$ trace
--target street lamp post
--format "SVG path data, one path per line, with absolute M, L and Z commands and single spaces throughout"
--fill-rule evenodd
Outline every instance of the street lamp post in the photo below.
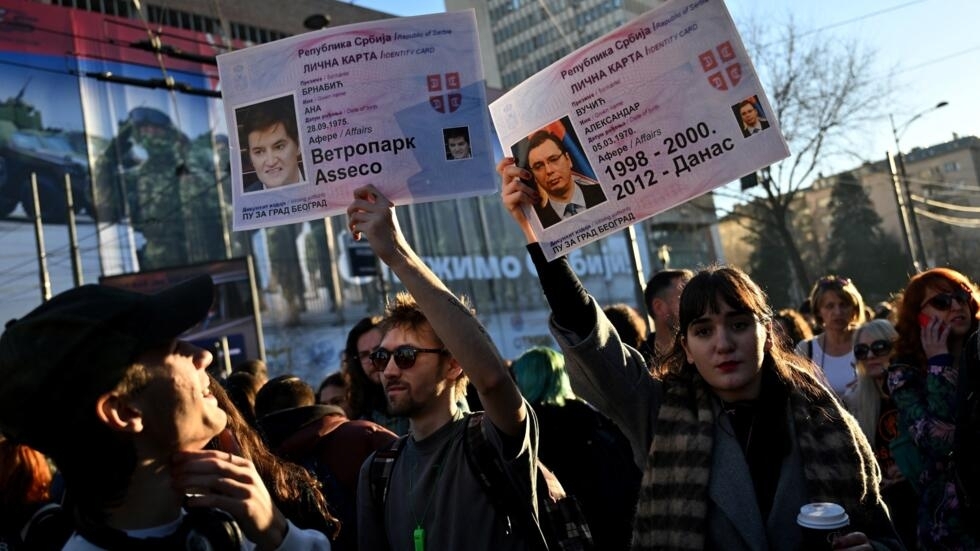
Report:
M 896 127 L 893 115 L 889 114 L 890 122 L 896 149 L 896 154 L 902 198 L 899 202 L 899 209 L 904 204 L 906 209 L 908 228 L 903 228 L 907 238 L 912 262 L 916 272 L 920 271 L 927 261 L 911 197 L 904 156 L 901 151 L 900 138 L 910 125 L 924 115 L 948 105 L 948 101 L 941 101 L 934 106 L 915 115 L 898 127 Z

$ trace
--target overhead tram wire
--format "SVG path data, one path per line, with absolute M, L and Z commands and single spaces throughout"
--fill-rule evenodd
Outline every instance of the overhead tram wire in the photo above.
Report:
M 798 37 L 802 37 L 860 21 L 895 11 L 914 5 L 926 2 L 928 0 L 913 0 L 899 5 L 879 10 L 838 22 L 829 24 L 822 27 L 801 33 Z
M 799 38 L 822 32 L 830 29 L 846 25 L 902 9 L 906 8 L 913 5 L 925 2 L 928 0 L 914 0 L 905 3 L 843 20 L 800 33 L 797 37 Z M 761 48 L 767 48 L 774 45 L 787 42 L 787 40 L 775 40 L 765 44 Z
M 913 201 L 923 204 L 927 206 L 931 206 L 948 210 L 973 213 L 980 213 L 980 207 L 960 205 L 938 201 L 915 194 L 910 195 Z
M 545 0 L 537 0 L 537 2 L 547 15 L 549 20 L 564 40 L 570 49 L 570 51 L 574 51 L 576 47 L 574 43 L 563 30 L 556 18 L 546 4 Z
M 920 216 L 934 220 L 945 224 L 964 228 L 975 229 L 980 229 L 980 218 L 973 219 L 969 218 L 953 217 L 939 214 L 924 210 L 915 209 L 916 216 Z

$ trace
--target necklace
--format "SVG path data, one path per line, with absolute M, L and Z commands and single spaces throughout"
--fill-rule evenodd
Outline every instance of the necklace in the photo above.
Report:
M 412 467 L 408 482 L 410 514 L 415 521 L 415 526 L 412 537 L 415 551 L 424 551 L 425 547 L 426 533 L 423 524 L 428 511 L 433 501 L 443 473 L 444 459 L 451 442 L 445 442 L 436 459 L 434 466 L 436 474 L 420 517 L 415 513 L 415 492 L 420 489 L 416 484 L 416 478 L 418 466 L 418 449 L 413 449 Z

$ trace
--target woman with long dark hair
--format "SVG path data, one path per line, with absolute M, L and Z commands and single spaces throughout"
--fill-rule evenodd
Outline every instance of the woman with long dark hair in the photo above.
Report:
M 332 515 L 318 481 L 311 473 L 301 466 L 281 459 L 270 451 L 258 433 L 238 410 L 222 386 L 212 378 L 211 390 L 220 408 L 226 412 L 228 418 L 226 429 L 209 443 L 209 448 L 231 453 L 251 461 L 267 489 L 276 507 L 299 528 L 317 530 L 335 542 L 342 527 L 338 519 Z
M 634 549 L 720 549 L 799 548 L 803 535 L 796 518 L 801 506 L 813 502 L 834 502 L 844 507 L 851 520 L 848 528 L 834 540 L 837 549 L 902 548 L 878 491 L 880 471 L 868 443 L 855 421 L 809 372 L 804 360 L 786 348 L 772 330 L 773 313 L 761 288 L 737 268 L 717 267 L 701 271 L 687 283 L 680 297 L 679 330 L 662 379 L 651 376 L 642 355 L 623 343 L 593 297 L 586 292 L 565 258 L 547 262 L 524 213 L 537 194 L 521 182 L 522 170 L 507 158 L 497 166 L 503 179 L 502 200 L 528 239 L 528 248 L 552 312 L 550 326 L 565 355 L 574 391 L 615 422 L 631 442 L 634 461 L 643 472 L 633 539 Z

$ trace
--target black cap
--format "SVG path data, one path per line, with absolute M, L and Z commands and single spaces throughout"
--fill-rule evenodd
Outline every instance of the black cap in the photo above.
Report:
M 144 294 L 104 285 L 85 285 L 61 293 L 23 317 L 9 322 L 0 340 L 0 432 L 13 439 L 47 453 L 59 440 L 73 415 L 93 413 L 96 399 L 116 386 L 139 355 L 178 336 L 205 317 L 213 300 L 213 281 L 207 275 L 195 277 L 156 294 Z

